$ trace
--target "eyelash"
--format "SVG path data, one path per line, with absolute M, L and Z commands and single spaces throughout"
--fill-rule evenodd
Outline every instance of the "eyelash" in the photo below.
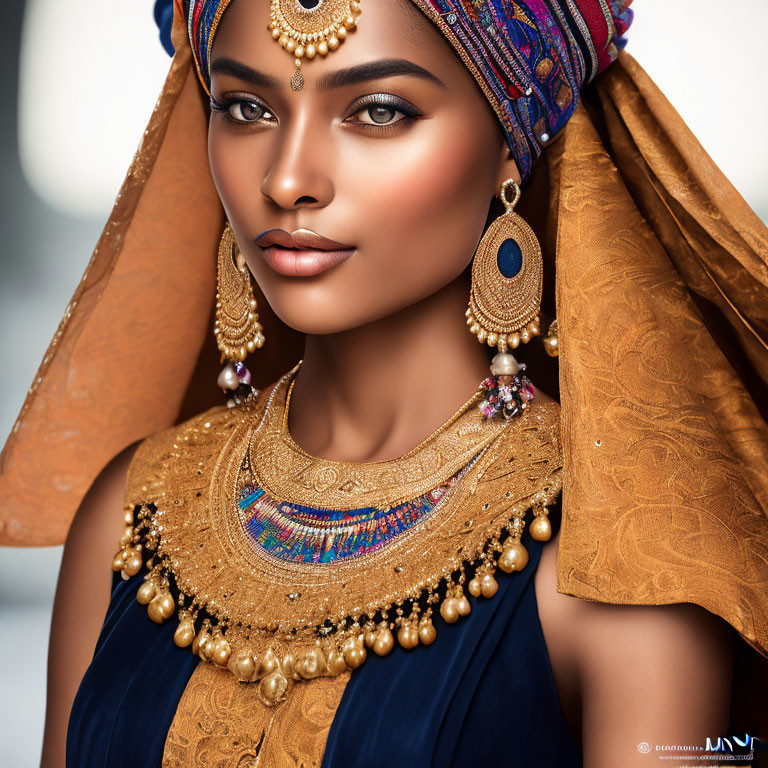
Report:
M 228 125 L 236 129 L 248 129 L 253 126 L 265 124 L 265 116 L 274 117 L 273 113 L 258 99 L 253 97 L 239 97 L 235 95 L 228 98 L 221 102 L 212 97 L 210 103 L 212 111 L 219 113 Z M 363 110 L 376 106 L 382 106 L 403 114 L 401 118 L 390 123 L 384 124 L 369 123 L 358 121 L 351 122 L 368 129 L 372 129 L 379 133 L 386 131 L 395 130 L 410 124 L 421 115 L 418 110 L 405 100 L 388 94 L 371 94 L 360 98 L 354 105 L 356 107 L 350 116 L 356 115 Z M 263 114 L 260 118 L 253 120 L 240 120 L 232 116 L 231 109 L 236 104 L 246 104 L 254 106 L 262 110 Z

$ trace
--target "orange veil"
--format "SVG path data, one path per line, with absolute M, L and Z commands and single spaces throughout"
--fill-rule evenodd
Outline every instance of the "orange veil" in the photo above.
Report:
M 558 590 L 584 599 L 627 604 L 696 603 L 730 623 L 751 647 L 768 655 L 768 231 L 704 151 L 677 113 L 631 56 L 622 51 L 617 62 L 585 89 L 580 107 L 538 163 L 525 203 L 544 244 L 547 262 L 544 304 L 558 317 L 560 357 L 550 362 L 560 393 L 564 455 L 563 526 L 557 560 Z M 206 160 L 207 112 L 183 25 L 177 17 L 174 29 L 176 51 L 165 85 L 101 239 L 47 351 L 0 459 L 0 544 L 19 546 L 60 545 L 87 489 L 104 465 L 124 447 L 218 402 L 218 360 L 211 331 L 215 288 L 215 253 L 224 218 Z M 303 338 L 280 322 L 257 292 L 267 343 L 249 361 L 256 387 L 271 383 L 298 360 Z

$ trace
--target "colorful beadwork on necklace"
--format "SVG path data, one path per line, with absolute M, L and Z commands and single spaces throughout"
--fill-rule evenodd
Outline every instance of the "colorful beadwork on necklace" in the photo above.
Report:
M 238 505 L 241 523 L 253 546 L 259 547 L 271 556 L 295 562 L 327 563 L 372 553 L 433 514 L 454 486 L 475 462 L 476 456 L 470 463 L 437 487 L 415 498 L 387 508 L 374 507 L 340 510 L 323 507 L 314 507 L 276 500 L 255 483 L 249 483 L 241 489 Z

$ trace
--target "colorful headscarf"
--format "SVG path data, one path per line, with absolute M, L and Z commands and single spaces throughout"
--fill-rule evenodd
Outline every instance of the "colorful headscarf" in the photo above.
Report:
M 566 124 L 576 108 L 582 87 L 612 62 L 625 44 L 623 36 L 633 19 L 628 0 L 411 0 L 437 27 L 455 49 L 477 81 L 501 122 L 507 142 L 515 157 L 522 177 L 526 180 L 543 148 Z M 210 81 L 210 51 L 220 21 L 231 0 L 184 0 L 188 33 L 201 82 L 208 88 Z

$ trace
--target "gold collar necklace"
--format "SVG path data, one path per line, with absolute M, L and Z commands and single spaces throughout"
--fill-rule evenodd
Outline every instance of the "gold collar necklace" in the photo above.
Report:
M 282 702 L 294 682 L 341 673 L 362 665 L 369 651 L 386 656 L 397 641 L 406 649 L 435 642 L 434 609 L 450 624 L 471 612 L 470 596 L 491 598 L 497 590 L 496 567 L 508 573 L 524 568 L 529 557 L 521 540 L 528 510 L 534 513 L 529 533 L 542 541 L 550 537 L 546 508 L 560 493 L 562 461 L 558 403 L 531 403 L 518 419 L 486 420 L 477 405 L 483 394 L 481 388 L 447 421 L 408 454 L 388 461 L 360 463 L 322 459 L 306 453 L 292 439 L 287 428 L 289 400 L 298 365 L 270 387 L 236 408 L 215 408 L 141 443 L 132 463 L 126 497 L 126 529 L 112 567 L 128 579 L 148 567 L 137 597 L 158 624 L 177 612 L 179 623 L 173 640 L 244 682 L 258 684 L 259 699 L 268 706 Z

